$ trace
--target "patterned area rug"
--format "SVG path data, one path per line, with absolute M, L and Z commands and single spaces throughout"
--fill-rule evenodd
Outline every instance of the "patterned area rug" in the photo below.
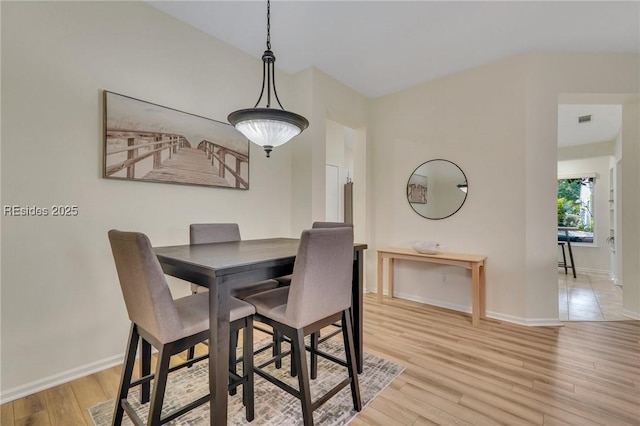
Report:
M 274 385 L 255 375 L 255 418 L 251 425 L 302 425 L 302 419 L 300 401 Z M 208 393 L 208 363 L 204 361 L 192 367 L 170 374 L 163 409 L 163 415 Z M 363 406 L 367 405 L 403 371 L 404 367 L 379 357 L 365 353 L 363 373 L 359 375 L 360 388 Z M 314 412 L 314 421 L 316 425 L 346 425 L 357 413 L 353 408 L 350 390 L 349 385 Z M 318 368 L 318 378 L 311 383 L 312 401 L 348 376 L 346 368 L 330 362 L 319 357 Z M 167 424 L 176 426 L 199 425 L 209 424 L 209 404 L 205 404 Z M 228 417 L 230 426 L 248 424 L 241 396 L 242 392 L 240 387 L 236 396 L 229 396 Z M 115 400 L 110 400 L 89 408 L 90 414 L 96 426 L 110 425 Z M 267 367 L 267 371 L 297 388 L 297 379 L 289 376 L 288 356 L 283 362 L 282 369 L 276 370 L 273 366 Z M 337 341 L 331 339 L 321 344 L 320 349 L 345 359 L 341 339 Z M 129 400 L 141 418 L 146 420 L 149 404 L 140 405 L 137 398 L 138 390 L 132 390 L 129 395 Z M 256 365 L 269 356 L 270 350 L 255 357 Z M 123 425 L 132 425 L 125 414 Z

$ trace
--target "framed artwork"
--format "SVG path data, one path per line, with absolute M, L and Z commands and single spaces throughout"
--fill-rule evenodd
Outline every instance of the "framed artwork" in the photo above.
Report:
M 406 187 L 408 188 L 408 192 L 407 196 L 410 203 L 425 204 L 427 203 L 427 187 L 419 184 L 410 184 Z
M 229 124 L 136 99 L 104 90 L 104 151 L 103 174 L 104 178 L 231 188 L 249 190 L 249 141 Z
M 415 172 L 411 175 L 407 185 L 407 198 L 409 202 L 413 204 L 427 204 L 427 184 L 428 180 L 427 176 L 422 175 Z

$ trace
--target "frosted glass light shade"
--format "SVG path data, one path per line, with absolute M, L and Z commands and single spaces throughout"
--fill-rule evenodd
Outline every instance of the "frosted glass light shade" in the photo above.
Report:
M 259 145 L 264 147 L 268 158 L 272 149 L 287 142 L 308 127 L 308 120 L 302 116 L 288 111 L 278 109 L 266 108 L 250 108 L 236 111 L 228 115 L 228 120 L 233 126 L 250 140 Z
M 261 146 L 266 146 L 277 147 L 287 142 L 292 138 L 298 135 L 301 131 L 298 127 L 289 123 L 280 121 L 261 119 L 255 120 L 248 120 L 240 122 L 235 125 L 236 129 L 253 142 Z

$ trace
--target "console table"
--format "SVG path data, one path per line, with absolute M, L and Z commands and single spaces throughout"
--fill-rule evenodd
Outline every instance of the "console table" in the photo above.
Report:
M 378 300 L 382 303 L 383 289 L 383 271 L 384 259 L 388 258 L 388 275 L 389 297 L 393 299 L 394 289 L 394 261 L 397 259 L 442 264 L 460 267 L 471 270 L 472 276 L 472 325 L 478 326 L 480 318 L 486 317 L 485 306 L 485 272 L 486 256 L 454 253 L 422 254 L 417 252 L 412 249 L 402 248 L 387 248 L 378 250 L 378 277 L 377 288 Z

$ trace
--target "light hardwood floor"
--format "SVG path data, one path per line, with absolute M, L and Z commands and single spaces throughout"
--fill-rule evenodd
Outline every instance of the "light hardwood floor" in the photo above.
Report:
M 478 328 L 471 327 L 469 315 L 408 301 L 386 299 L 379 305 L 375 295 L 366 295 L 364 316 L 365 350 L 406 365 L 406 370 L 368 406 L 358 416 L 350 425 L 499 425 L 640 425 L 640 321 L 594 322 L 567 322 L 564 327 L 525 327 L 492 320 L 483 320 Z M 99 402 L 112 398 L 117 391 L 120 368 L 115 367 L 1 406 L 1 426 L 28 425 L 91 425 L 86 409 Z

